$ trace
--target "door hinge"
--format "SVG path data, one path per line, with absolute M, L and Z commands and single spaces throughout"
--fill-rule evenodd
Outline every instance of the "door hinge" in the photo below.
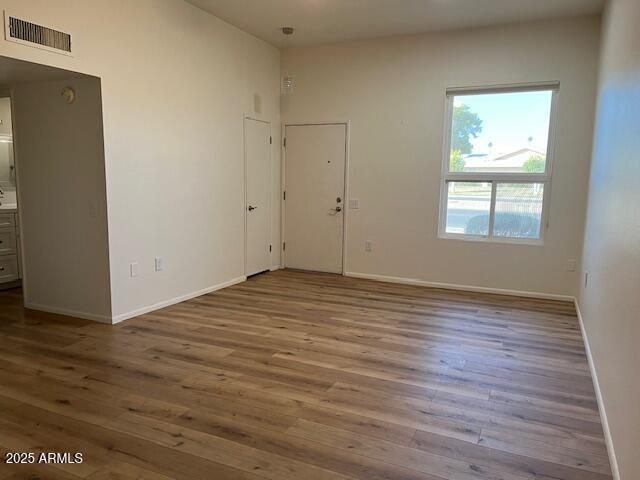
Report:
M 269 143 L 272 144 L 272 136 L 270 136 Z
M 286 191 L 283 191 L 283 200 L 286 200 Z
M 270 245 L 269 248 L 269 252 L 272 252 L 272 245 Z
M 282 246 L 283 251 L 286 250 L 286 242 L 283 242 L 283 248 Z
M 287 138 L 285 137 L 284 136 L 283 143 L 284 148 L 286 148 L 287 142 Z

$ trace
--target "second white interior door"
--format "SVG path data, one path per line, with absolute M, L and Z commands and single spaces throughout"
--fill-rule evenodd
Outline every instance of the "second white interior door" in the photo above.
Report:
M 330 124 L 328 125 L 288 125 L 285 130 L 286 141 L 285 154 L 285 238 L 286 246 L 284 254 L 286 267 L 291 268 L 323 272 L 342 273 L 343 265 L 343 245 L 345 194 L 346 134 L 346 124 Z
M 245 123 L 246 201 L 246 276 L 269 270 L 271 262 L 271 250 L 270 239 L 271 235 L 270 194 L 271 183 L 270 162 L 270 124 L 265 122 L 246 118 Z

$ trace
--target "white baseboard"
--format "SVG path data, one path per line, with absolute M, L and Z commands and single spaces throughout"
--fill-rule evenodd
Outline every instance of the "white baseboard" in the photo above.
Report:
M 25 302 L 25 307 L 29 309 L 84 319 L 107 324 L 115 324 L 125 320 L 169 306 L 224 288 L 240 283 L 246 280 L 246 276 L 243 276 L 194 292 L 180 296 L 161 302 L 112 317 L 108 316 L 60 308 L 38 304 Z
M 115 316 L 108 322 L 115 324 L 125 320 L 169 306 L 200 296 L 246 281 L 247 277 L 243 275 L 234 279 L 197 291 L 176 297 L 170 299 Z
M 429 282 L 423 280 L 379 275 L 353 272 L 345 272 L 344 275 L 348 277 L 367 279 L 380 281 L 390 283 L 395 283 L 453 290 L 465 291 L 522 297 L 574 302 L 574 296 L 536 292 L 502 289 L 445 283 Z
M 614 480 L 620 480 L 620 476 L 619 469 L 608 421 L 601 391 L 594 363 L 587 334 L 577 299 L 574 299 L 575 306 L 581 330 L 591 375 L 594 385 L 601 421 L 603 428 L 606 444 L 613 476 Z
M 29 309 L 62 315 L 84 319 L 102 323 L 111 324 L 112 320 L 110 316 L 90 313 L 66 309 L 55 307 L 32 303 L 25 302 L 24 306 Z
M 279 270 L 285 268 L 281 265 L 270 266 L 270 271 L 274 271 Z

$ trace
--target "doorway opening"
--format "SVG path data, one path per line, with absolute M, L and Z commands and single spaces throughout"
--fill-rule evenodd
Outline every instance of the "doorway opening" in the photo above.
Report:
M 3 146 L 11 144 L 13 157 L 7 160 L 0 157 L 0 187 L 4 192 L 4 198 L 0 198 L 0 236 L 0 269 L 5 262 L 5 272 L 15 267 L 16 271 L 5 283 L 0 276 L 0 289 L 5 287 L 22 288 L 13 292 L 27 308 L 111 323 L 111 312 L 106 190 L 101 87 L 100 79 L 92 76 L 0 56 L 0 100 L 10 105 L 11 134 L 2 130 Z M 14 232 L 15 239 L 11 251 L 1 252 L 3 239 L 12 240 L 10 229 Z
M 17 201 L 16 178 L 13 139 L 13 119 L 10 92 L 6 91 L 0 91 L 0 289 L 5 290 L 11 288 L 19 287 L 21 283 L 20 246 L 17 212 Z

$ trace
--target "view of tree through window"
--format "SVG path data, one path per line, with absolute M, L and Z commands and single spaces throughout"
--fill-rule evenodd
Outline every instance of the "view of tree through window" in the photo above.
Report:
M 448 96 L 451 103 L 451 136 L 449 140 L 449 156 L 448 169 L 443 180 L 447 186 L 443 191 L 447 197 L 442 200 L 447 207 L 444 225 L 446 234 L 499 238 L 539 239 L 540 236 L 545 188 L 549 181 L 547 157 L 552 102 L 554 90 L 537 90 L 528 91 L 509 91 L 494 93 L 473 92 Z

